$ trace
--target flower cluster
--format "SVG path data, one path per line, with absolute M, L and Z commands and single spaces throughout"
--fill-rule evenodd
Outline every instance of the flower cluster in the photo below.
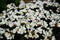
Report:
M 53 30 L 53 27 L 60 27 L 60 14 L 58 14 L 59 11 L 58 10 L 59 8 L 58 6 L 60 6 L 58 3 L 50 2 L 50 1 L 40 1 L 40 0 L 36 1 L 36 0 L 33 0 L 31 3 L 24 3 L 24 1 L 20 1 L 20 3 L 18 7 L 17 6 L 16 7 L 14 3 L 12 3 L 7 5 L 8 9 L 3 11 L 4 11 L 0 14 L 0 34 L 1 34 L 1 37 L 0 38 L 3 38 L 2 34 L 5 35 L 5 36 L 7 39 L 14 39 L 14 37 L 15 35 L 14 35 L 15 33 L 23 35 L 24 34 L 24 37 L 26 37 L 28 39 L 28 38 L 35 38 L 36 39 L 36 38 L 39 38 L 40 36 L 44 38 L 40 38 L 44 40 L 49 40 L 49 38 L 51 38 L 53 40 L 55 39 L 54 36 L 52 36 L 52 30 Z M 57 7 L 57 10 L 56 9 L 57 13 L 54 13 L 52 9 L 49 9 L 49 11 L 44 9 L 44 4 L 46 4 L 46 7 L 48 7 L 48 6 Z M 3 25 L 5 25 L 3 26 Z M 48 38 L 48 37 L 50 37 Z M 51 37 L 52 37 L 52 38 Z

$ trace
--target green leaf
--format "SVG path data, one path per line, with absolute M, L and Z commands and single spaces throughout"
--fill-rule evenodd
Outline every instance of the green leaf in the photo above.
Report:
M 14 3 L 18 6 L 20 1 L 21 0 L 15 0 Z
M 6 1 L 8 0 L 0 0 L 0 12 L 3 10 L 7 9 L 6 5 L 7 5 Z

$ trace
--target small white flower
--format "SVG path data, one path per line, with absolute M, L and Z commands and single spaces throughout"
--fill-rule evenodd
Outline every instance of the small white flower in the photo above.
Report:
M 15 25 L 11 22 L 8 23 L 9 27 L 13 27 L 11 26 Z
M 39 38 L 39 36 L 36 32 L 34 36 L 35 38 Z
M 32 23 L 30 24 L 33 28 L 36 24 L 32 22 Z
M 2 28 L 0 28 L 0 34 L 6 33 L 4 32 L 6 31 Z
M 53 21 L 49 23 L 51 27 L 55 26 L 56 21 L 52 20 Z
M 13 22 L 16 26 L 20 26 L 20 22 L 19 21 L 17 22 Z
M 33 38 L 32 34 L 30 32 L 28 36 L 31 38 Z
M 38 27 L 36 31 L 40 33 L 41 34 L 42 34 L 42 30 L 40 26 L 39 29 Z
M 12 3 L 10 4 L 9 4 L 6 6 L 10 9 L 13 9 L 14 7 L 13 8 L 14 4 Z
M 44 21 L 43 24 L 43 25 L 46 29 L 48 25 L 47 22 Z
M 58 23 L 58 27 L 60 27 L 60 23 Z
M 25 36 L 28 40 L 28 35 L 26 35 Z
M 56 40 L 55 36 L 52 36 L 52 40 Z
M 5 35 L 5 36 L 7 39 L 11 39 L 14 38 L 14 35 L 11 36 L 11 34 L 6 32 Z
M 16 27 L 15 29 L 12 30 L 13 33 L 16 33 L 17 31 Z
M 21 34 L 26 33 L 26 28 L 25 27 L 21 27 L 21 29 L 20 27 L 17 33 Z
M 0 21 L 0 24 L 5 24 L 6 23 L 4 19 L 3 18 L 1 23 Z

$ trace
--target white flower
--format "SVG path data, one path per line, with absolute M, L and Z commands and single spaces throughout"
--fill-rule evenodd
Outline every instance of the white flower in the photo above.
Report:
M 53 21 L 49 23 L 51 27 L 55 26 L 56 21 L 52 20 Z
M 30 29 L 31 28 L 29 24 L 27 24 L 27 29 Z
M 6 32 L 5 35 L 5 36 L 7 39 L 11 39 L 14 38 L 14 35 L 10 35 L 12 34 Z
M 30 25 L 33 27 L 37 24 L 32 22 Z
M 14 13 L 15 11 L 15 13 L 19 13 L 17 9 L 15 9 Z
M 58 7 L 56 11 L 59 12 L 59 8 Z
M 3 21 L 1 22 L 0 23 L 1 24 L 5 24 L 6 23 L 4 19 L 0 19 Z
M 27 10 L 25 9 L 23 9 L 22 12 L 27 12 Z
M 60 23 L 58 23 L 58 27 L 60 27 Z
M 8 22 L 9 27 L 13 27 L 14 24 L 12 22 Z
M 16 32 L 19 34 L 27 33 L 26 32 L 26 28 L 24 27 L 20 27 L 22 28 L 18 28 L 20 29 Z
M 44 14 L 43 16 L 43 13 L 40 13 L 39 16 L 41 18 L 43 18 Z
M 47 22 L 44 21 L 43 24 L 43 25 L 46 29 L 48 25 Z
M 20 21 L 16 21 L 18 22 L 13 22 L 16 26 L 20 26 Z
M 38 33 L 42 34 L 42 30 L 40 26 L 39 28 L 37 28 L 36 32 L 40 32 Z
M 7 7 L 10 8 L 11 8 L 11 4 L 9 5 L 8 3 Z
M 6 14 L 6 11 L 4 10 L 5 11 L 1 11 Z
M 56 40 L 55 36 L 52 36 L 52 40 Z
M 16 33 L 18 31 L 19 27 L 14 28 L 16 29 L 11 30 L 12 33 Z
M 28 36 L 31 38 L 33 38 L 32 34 L 30 32 Z
M 6 31 L 2 28 L 0 28 L 0 34 L 6 33 L 4 32 Z
M 16 33 L 17 31 L 16 27 L 15 29 L 14 29 L 10 32 Z
M 25 36 L 28 40 L 28 35 L 26 35 Z
M 35 15 L 33 16 L 37 17 L 39 13 L 40 12 L 35 12 Z
M 36 32 L 34 36 L 35 38 L 39 38 L 39 36 Z
M 12 3 L 10 4 L 9 4 L 6 6 L 10 9 L 12 9 L 16 6 Z

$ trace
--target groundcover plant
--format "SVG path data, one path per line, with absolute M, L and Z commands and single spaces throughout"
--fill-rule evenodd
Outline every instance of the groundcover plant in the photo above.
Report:
M 8 4 L 7 7 L 8 9 L 1 12 L 3 13 L 0 13 L 0 40 L 55 40 L 59 40 L 59 38 L 57 39 L 56 36 L 57 38 L 57 34 L 59 34 L 60 26 L 60 4 L 54 1 L 52 3 L 51 0 L 43 0 L 45 1 L 38 0 L 34 0 L 29 3 L 26 3 L 22 0 L 21 0 L 19 6 L 17 6 L 13 3 Z

